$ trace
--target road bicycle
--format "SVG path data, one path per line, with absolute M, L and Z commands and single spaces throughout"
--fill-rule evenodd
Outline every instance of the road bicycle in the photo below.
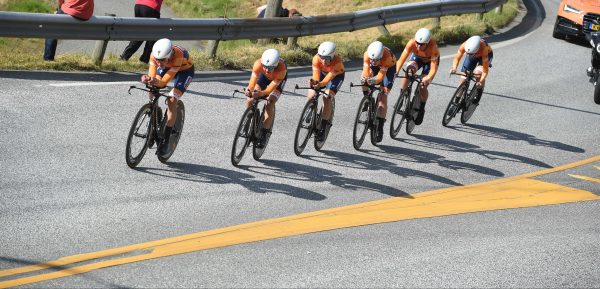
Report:
M 420 88 L 422 81 L 422 76 L 404 69 L 402 69 L 405 75 L 396 77 L 401 78 L 405 78 L 409 80 L 409 83 L 406 89 L 402 90 L 394 107 L 391 118 L 390 127 L 390 134 L 391 138 L 395 139 L 400 131 L 405 120 L 406 120 L 406 133 L 411 135 L 415 127 L 415 123 L 414 121 L 417 117 L 419 112 L 418 109 L 421 105 L 420 92 Z M 415 86 L 414 93 L 413 90 L 413 86 Z
M 320 151 L 325 143 L 329 133 L 331 125 L 328 125 L 325 129 L 321 127 L 321 117 L 323 109 L 323 105 L 319 103 L 319 99 L 322 94 L 325 97 L 330 97 L 325 91 L 325 88 L 315 89 L 311 87 L 300 87 L 296 84 L 295 89 L 311 89 L 316 92 L 315 96 L 309 101 L 305 105 L 302 111 L 297 127 L 294 142 L 294 151 L 297 156 L 300 156 L 307 144 L 310 138 L 313 134 L 315 135 L 314 142 L 314 146 L 317 151 Z M 331 111 L 330 124 L 334 123 L 333 122 L 335 107 L 335 98 L 331 97 Z M 316 138 L 316 134 L 322 129 L 324 129 L 323 134 L 321 139 Z
M 146 85 L 145 89 L 134 86 L 129 86 L 128 95 L 134 89 L 149 92 L 150 96 L 149 102 L 142 106 L 137 113 L 131 125 L 128 136 L 126 146 L 126 162 L 129 167 L 134 168 L 138 165 L 144 156 L 148 148 L 152 148 L 154 144 L 160 145 L 164 140 L 164 132 L 167 120 L 167 110 L 163 113 L 158 101 L 164 98 L 165 102 L 171 97 L 166 94 L 169 89 L 161 89 L 157 87 Z M 185 117 L 185 105 L 180 99 L 177 104 L 177 117 L 169 141 L 169 149 L 167 155 L 162 155 L 156 152 L 157 158 L 163 163 L 167 162 L 174 152 L 178 144 L 183 128 Z
M 470 119 L 478 105 L 478 103 L 474 103 L 474 99 L 478 97 L 477 93 L 483 93 L 483 91 L 479 91 L 476 85 L 477 79 L 481 74 L 476 74 L 472 71 L 466 71 L 452 74 L 466 77 L 465 81 L 457 88 L 449 102 L 443 116 L 442 123 L 443 126 L 447 126 L 453 117 L 454 118 L 459 111 L 462 111 L 460 120 L 463 125 Z M 474 84 L 471 86 L 471 81 Z
M 353 137 L 353 145 L 356 150 L 359 150 L 365 138 L 367 131 L 370 130 L 370 137 L 372 145 L 377 145 L 377 129 L 380 124 L 376 116 L 378 107 L 379 97 L 378 93 L 376 98 L 372 96 L 376 91 L 380 91 L 382 89 L 374 85 L 362 84 L 357 86 L 350 82 L 350 91 L 352 87 L 367 87 L 368 89 L 367 94 L 361 100 L 359 104 L 354 124 Z
M 270 137 L 270 133 L 262 136 L 261 133 L 263 127 L 264 115 L 266 107 L 266 102 L 260 110 L 259 108 L 259 103 L 267 98 L 267 96 L 254 98 L 252 105 L 245 110 L 240 121 L 234 137 L 231 154 L 231 161 L 234 166 L 237 166 L 241 160 L 248 146 L 252 143 L 253 149 L 253 158 L 258 161 L 266 149 Z M 261 136 L 267 138 L 263 142 L 264 146 L 258 148 L 258 144 L 261 140 Z M 236 89 L 233 94 L 239 93 L 244 94 L 244 92 Z M 272 116 L 274 126 L 275 113 Z M 273 130 L 271 126 L 270 132 Z

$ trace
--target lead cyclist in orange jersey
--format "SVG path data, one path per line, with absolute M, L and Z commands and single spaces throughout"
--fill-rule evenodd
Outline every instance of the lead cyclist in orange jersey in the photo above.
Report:
M 455 73 L 460 60 L 465 53 L 467 54 L 462 66 L 462 73 L 466 70 L 473 71 L 478 80 L 476 84 L 477 88 L 477 94 L 472 103 L 478 104 L 482 95 L 489 69 L 492 65 L 493 53 L 491 46 L 483 39 L 479 36 L 472 36 L 460 46 L 455 56 L 450 73 Z M 459 81 L 459 85 L 465 81 L 465 77 L 461 77 Z
M 287 78 L 287 67 L 283 59 L 280 58 L 279 52 L 275 49 L 266 49 L 263 53 L 260 59 L 256 60 L 253 66 L 250 80 L 245 92 L 246 98 L 246 106 L 250 107 L 255 98 L 260 97 L 266 97 L 267 103 L 261 136 L 257 147 L 261 148 L 264 147 L 264 143 L 271 133 L 271 129 L 273 124 L 273 119 L 275 111 L 275 104 L 282 94 Z
M 323 138 L 323 134 L 328 126 L 331 126 L 331 116 L 332 108 L 331 103 L 337 92 L 344 80 L 345 76 L 345 68 L 341 57 L 335 53 L 336 49 L 336 44 L 327 40 L 318 46 L 318 53 L 313 57 L 312 64 L 312 69 L 313 75 L 309 82 L 309 83 L 312 88 L 317 90 L 326 87 L 326 92 L 328 96 L 323 96 L 323 107 L 322 118 L 319 132 L 317 132 L 316 138 L 320 140 Z M 315 90 L 309 90 L 307 96 L 309 102 L 316 94 Z
M 394 74 L 396 70 L 396 58 L 390 49 L 386 47 L 379 41 L 375 41 L 370 44 L 363 56 L 363 71 L 361 77 L 361 84 L 376 85 L 381 85 L 382 89 L 379 94 L 379 99 L 377 115 L 379 125 L 377 128 L 377 142 L 381 142 L 383 137 L 383 131 L 387 110 L 387 96 L 391 90 L 395 79 Z M 367 87 L 363 87 L 363 94 L 367 95 Z
M 431 83 L 435 76 L 439 65 L 440 53 L 436 41 L 431 36 L 431 32 L 425 28 L 421 28 L 416 32 L 415 37 L 408 42 L 400 58 L 397 63 L 396 70 L 396 74 L 398 75 L 410 54 L 411 58 L 407 65 L 407 69 L 413 73 L 422 68 L 422 75 L 425 75 L 422 79 L 420 90 L 421 105 L 419 109 L 419 114 L 415 120 L 415 124 L 419 125 L 422 123 L 425 111 L 425 107 L 428 97 L 428 85 Z M 408 79 L 402 77 L 401 84 L 402 91 L 408 87 Z
M 195 72 L 191 56 L 186 49 L 173 44 L 169 39 L 164 38 L 157 41 L 153 46 L 149 64 L 148 74 L 141 77 L 141 81 L 146 84 L 152 85 L 160 88 L 165 87 L 172 79 L 174 82 L 174 87 L 169 93 L 167 116 L 167 122 L 165 130 L 165 137 L 163 141 L 159 146 L 158 153 L 164 155 L 168 153 L 168 145 L 171 133 L 177 117 L 177 102 L 187 89 L 193 79 Z

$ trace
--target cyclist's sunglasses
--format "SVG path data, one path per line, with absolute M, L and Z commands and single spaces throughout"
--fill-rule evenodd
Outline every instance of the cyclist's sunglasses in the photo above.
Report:
M 162 58 L 164 59 L 156 59 L 157 61 L 164 62 L 168 60 L 167 58 Z
M 331 61 L 332 59 L 332 57 L 330 56 L 325 56 L 319 55 L 320 59 L 326 61 Z
M 264 68 L 269 71 L 273 71 L 276 67 L 276 65 L 272 66 L 267 66 L 263 65 Z
M 424 43 L 416 42 L 416 45 L 419 46 L 424 46 L 428 44 Z

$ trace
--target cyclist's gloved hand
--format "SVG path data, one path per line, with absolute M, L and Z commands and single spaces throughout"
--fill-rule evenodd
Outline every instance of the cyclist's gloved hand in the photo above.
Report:
M 360 80 L 362 84 L 365 84 L 368 78 L 364 76 L 361 75 L 361 76 Z
M 423 86 L 427 86 L 431 83 L 431 79 L 427 76 L 425 77 L 423 77 L 422 80 L 421 85 Z
M 483 87 L 483 83 L 479 81 L 477 82 L 476 83 L 476 87 L 478 88 L 482 88 Z
M 150 78 L 148 75 L 142 75 L 141 78 L 141 82 L 145 84 L 147 84 L 149 82 Z
M 315 90 L 320 88 L 319 81 L 312 79 L 310 79 L 309 82 L 311 88 L 315 89 Z
M 248 88 L 246 88 L 244 92 L 245 96 L 248 97 L 252 97 L 252 91 Z
M 456 68 L 454 67 L 450 69 L 450 74 L 455 74 L 456 72 Z
M 368 85 L 372 85 L 371 86 L 376 84 L 375 78 L 373 77 L 369 77 L 366 82 L 367 82 Z

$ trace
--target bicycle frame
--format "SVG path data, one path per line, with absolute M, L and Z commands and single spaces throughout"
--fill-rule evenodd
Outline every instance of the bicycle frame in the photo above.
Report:
M 152 133 L 154 138 L 159 141 L 158 143 L 163 140 L 163 136 L 159 132 L 162 125 L 162 122 L 166 122 L 167 114 L 166 109 L 162 118 L 161 123 L 159 123 L 157 114 L 158 108 L 158 102 L 161 96 L 163 96 L 166 98 L 165 102 L 172 97 L 165 93 L 169 90 L 166 88 L 161 89 L 157 87 L 145 84 L 145 89 L 134 86 L 130 86 L 127 93 L 131 95 L 131 90 L 135 89 L 151 93 L 152 97 L 153 96 L 149 103 L 151 103 L 152 108 L 151 119 L 151 128 L 150 132 Z

